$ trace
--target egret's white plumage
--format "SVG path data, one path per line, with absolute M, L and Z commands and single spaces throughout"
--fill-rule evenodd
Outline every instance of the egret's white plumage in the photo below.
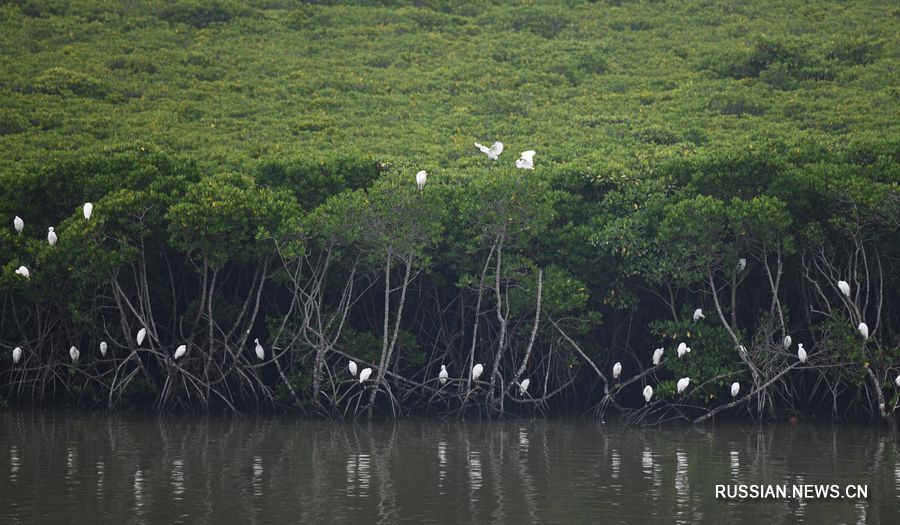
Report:
M 661 361 L 661 359 L 664 353 L 664 348 L 658 348 L 654 351 L 652 360 L 654 365 L 659 365 Z
M 19 347 L 15 347 L 12 352 L 12 357 L 14 364 L 16 364 L 20 361 L 22 354 L 22 349 Z
M 653 395 L 653 388 L 649 385 L 647 385 L 643 390 L 643 396 L 645 400 L 646 403 L 649 403 Z
M 101 356 L 105 356 L 107 352 L 108 348 L 107 342 L 103 341 L 102 341 L 99 346 L 101 354 Z
M 423 189 L 426 183 L 427 179 L 427 172 L 424 169 L 416 173 L 416 183 L 419 190 Z
M 186 349 L 187 351 L 186 345 L 182 344 L 183 345 L 178 346 L 174 354 L 174 359 L 177 360 L 184 356 L 186 353 Z
M 898 375 L 895 379 L 895 383 L 899 389 L 900 387 L 900 374 L 898 374 Z
M 738 382 L 734 382 L 731 386 L 731 394 L 733 398 L 737 396 L 740 390 L 740 385 Z
M 439 380 L 440 384 L 444 384 L 447 382 L 449 375 L 445 365 L 441 365 L 441 369 L 439 373 Z
M 504 148 L 503 143 L 499 141 L 495 141 L 493 145 L 489 148 L 478 143 L 474 143 L 475 147 L 479 149 L 482 153 L 486 154 L 489 158 L 493 160 L 497 160 L 499 155 L 501 154 Z
M 676 385 L 677 393 L 680 394 L 684 392 L 689 385 L 690 381 L 690 378 L 685 377 L 680 379 L 679 380 Z
M 745 258 L 740 258 L 738 262 L 738 271 L 741 272 L 745 270 L 747 265 L 747 262 Z
M 28 269 L 24 266 L 20 266 L 15 272 L 16 274 L 21 276 L 27 279 L 30 279 L 30 273 Z
M 58 240 L 58 238 L 55 232 L 53 227 L 49 227 L 48 230 L 48 234 L 47 236 L 48 242 L 51 246 L 55 246 Z
M 525 169 L 534 170 L 534 163 L 533 158 L 535 154 L 535 150 L 528 150 L 523 152 L 522 151 L 520 158 L 515 162 L 515 166 L 520 169 Z
M 348 364 L 348 369 L 351 374 L 352 377 L 355 377 L 357 373 L 358 368 L 356 363 L 352 360 L 350 360 Z
M 361 383 L 365 382 L 369 378 L 372 373 L 372 369 L 367 367 L 362 370 L 359 375 L 359 383 Z
M 146 328 L 142 328 L 137 332 L 136 339 L 137 346 L 141 346 L 143 342 L 145 339 L 147 332 Z
M 677 350 L 677 354 L 678 358 L 682 358 L 685 354 L 690 352 L 690 348 L 687 346 L 685 342 L 681 342 L 678 347 Z
M 265 357 L 265 352 L 263 347 L 260 343 L 258 338 L 256 338 L 255 340 L 254 338 L 255 346 L 255 351 L 256 355 L 259 360 L 263 360 Z
M 526 393 L 530 384 L 530 379 L 526 377 L 519 385 L 520 396 L 524 396 Z
M 613 377 L 614 379 L 618 379 L 622 371 L 622 366 L 621 362 L 616 362 L 613 367 Z
M 17 233 L 17 234 L 21 234 L 23 230 L 24 226 L 24 222 L 19 216 L 15 216 L 14 221 L 14 227 Z
M 859 324 L 858 328 L 859 332 L 863 337 L 866 341 L 867 340 L 869 335 L 869 331 L 868 327 L 866 323 L 863 322 Z
M 839 280 L 837 284 L 837 285 L 840 290 L 845 296 L 849 298 L 850 296 L 851 291 L 850 286 L 846 281 L 840 280 Z
M 69 354 L 73 362 L 78 360 L 80 356 L 80 352 L 75 346 L 71 346 L 69 350 Z
M 472 369 L 472 374 L 471 372 L 472 379 L 473 381 L 477 381 L 480 376 L 482 375 L 483 371 L 483 365 L 481 364 L 476 364 Z
M 803 343 L 799 343 L 798 346 L 798 350 L 797 354 L 799 359 L 801 363 L 805 363 L 807 359 L 807 353 L 803 347 Z
M 698 308 L 694 311 L 693 316 L 693 321 L 696 322 L 700 320 L 701 319 L 705 318 L 704 313 L 703 315 L 702 309 Z
M 786 335 L 783 341 L 784 348 L 786 349 L 790 348 L 790 347 L 792 343 L 792 339 L 790 335 Z
M 91 217 L 93 209 L 93 204 L 89 202 L 86 202 L 83 206 L 83 213 L 85 220 L 89 220 Z

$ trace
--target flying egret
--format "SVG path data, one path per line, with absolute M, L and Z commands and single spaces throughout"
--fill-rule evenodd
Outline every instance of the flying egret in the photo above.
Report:
M 797 354 L 799 359 L 801 363 L 805 363 L 807 359 L 807 354 L 804 348 L 802 343 L 798 343 L 798 350 Z
M 652 360 L 654 365 L 659 365 L 661 361 L 661 359 L 664 353 L 664 348 L 658 348 L 654 351 Z
M 843 294 L 848 298 L 850 298 L 850 293 L 851 291 L 850 286 L 846 281 L 840 280 L 839 280 L 837 284 L 838 287 Z
M 859 333 L 863 336 L 864 340 L 868 340 L 869 332 L 867 324 L 863 322 L 861 322 L 858 327 Z
M 448 372 L 446 368 L 446 365 L 441 365 L 441 370 L 439 374 L 439 381 L 441 385 L 446 384 L 447 381 L 449 376 Z
M 367 367 L 362 370 L 359 375 L 359 383 L 361 383 L 365 382 L 369 378 L 372 373 L 372 369 Z
M 746 269 L 747 263 L 747 262 L 745 258 L 740 258 L 738 262 L 738 271 L 741 272 Z
M 646 403 L 649 403 L 653 395 L 653 388 L 649 385 L 647 385 L 643 390 L 643 396 L 645 400 Z
M 613 377 L 614 379 L 618 379 L 622 371 L 622 366 L 621 362 L 616 362 L 613 367 Z
M 678 380 L 676 387 L 678 395 L 679 394 L 683 393 L 689 385 L 690 381 L 690 378 L 685 377 Z
M 527 391 L 530 384 L 530 380 L 531 379 L 527 378 L 520 383 L 519 387 L 520 393 L 520 397 L 525 395 Z
M 690 348 L 687 346 L 685 342 L 681 342 L 678 347 L 677 350 L 677 354 L 678 358 L 682 358 L 685 354 L 690 352 Z
M 265 357 L 265 352 L 263 347 L 260 343 L 258 338 L 254 338 L 255 346 L 255 353 L 259 360 L 263 360 Z
M 15 216 L 14 221 L 14 227 L 17 233 L 17 234 L 21 234 L 23 230 L 24 226 L 24 222 L 19 216 Z
M 738 382 L 734 382 L 731 386 L 731 394 L 733 398 L 737 396 L 740 390 L 740 385 Z
M 75 346 L 71 346 L 69 350 L 69 354 L 73 362 L 77 361 L 78 360 L 80 356 L 80 352 Z
M 93 207 L 93 203 L 87 202 L 83 205 L 83 213 L 85 220 L 89 220 L 92 214 Z
M 184 356 L 186 353 L 186 345 L 182 344 L 183 345 L 178 346 L 174 354 L 174 359 L 177 360 Z
M 350 371 L 352 377 L 355 377 L 357 373 L 358 368 L 356 363 L 352 360 L 350 360 L 348 365 L 349 373 Z
M 147 332 L 145 328 L 141 328 L 138 332 L 136 336 L 136 338 L 137 346 L 141 346 L 146 336 Z
M 48 230 L 48 234 L 47 236 L 48 242 L 51 246 L 55 246 L 58 240 L 58 238 L 55 232 L 53 227 L 49 227 Z
M 784 338 L 783 343 L 785 349 L 791 348 L 790 347 L 792 343 L 792 339 L 790 335 L 786 335 Z
M 497 160 L 499 155 L 503 152 L 504 146 L 502 142 L 497 141 L 489 148 L 480 144 L 476 142 L 474 143 L 475 147 L 479 149 L 482 153 L 486 154 L 489 158 L 493 160 Z
M 522 151 L 520 158 L 515 162 L 515 166 L 520 169 L 534 170 L 534 165 L 533 158 L 535 154 L 535 150 L 528 150 L 523 152 Z
M 705 318 L 704 313 L 703 315 L 702 309 L 698 308 L 694 311 L 693 316 L 693 321 L 696 322 L 700 320 Z
M 12 352 L 12 356 L 14 364 L 16 364 L 20 361 L 22 354 L 22 349 L 19 347 L 15 347 Z
M 30 273 L 28 269 L 24 266 L 20 266 L 15 272 L 17 274 L 27 279 L 30 279 Z
M 476 364 L 472 369 L 472 379 L 473 381 L 477 381 L 480 376 L 482 375 L 483 371 L 483 365 L 481 364 Z
M 100 347 L 101 356 L 105 356 L 108 348 L 107 342 L 103 341 L 100 344 L 99 349 Z
M 418 190 L 423 190 L 427 179 L 427 172 L 424 170 L 422 170 L 416 173 L 416 182 Z

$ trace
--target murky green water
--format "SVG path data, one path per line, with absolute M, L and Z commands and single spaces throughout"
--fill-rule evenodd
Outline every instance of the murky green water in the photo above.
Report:
M 287 418 L 271 419 L 112 417 L 55 412 L 15 412 L 0 413 L 0 522 L 7 523 L 395 523 L 530 523 L 691 522 L 738 523 L 900 523 L 900 448 L 891 433 L 868 427 L 718 425 L 698 428 L 635 430 L 609 425 L 574 422 L 519 421 L 499 423 L 465 423 L 406 422 L 398 424 L 346 425 L 305 422 Z M 833 500 L 815 499 L 717 500 L 714 485 L 736 483 L 794 485 L 812 484 L 867 485 L 868 497 Z

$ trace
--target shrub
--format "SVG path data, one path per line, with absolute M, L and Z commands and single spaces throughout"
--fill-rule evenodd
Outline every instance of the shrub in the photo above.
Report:
M 46 70 L 34 79 L 31 85 L 31 91 L 55 95 L 74 95 L 101 98 L 107 93 L 107 89 L 100 80 L 86 74 L 61 67 L 54 67 Z

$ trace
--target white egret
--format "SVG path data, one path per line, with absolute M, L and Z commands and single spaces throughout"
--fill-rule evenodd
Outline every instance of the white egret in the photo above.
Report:
M 479 149 L 482 153 L 486 154 L 489 158 L 493 160 L 497 160 L 499 155 L 501 154 L 504 148 L 503 143 L 499 141 L 495 141 L 493 145 L 489 148 L 480 144 L 476 142 L 474 143 L 475 147 Z
M 900 374 L 898 374 L 898 375 L 895 379 L 895 383 L 899 389 L 900 387 Z
M 73 362 L 77 361 L 78 360 L 80 356 L 80 352 L 75 346 L 71 346 L 69 350 L 69 354 Z
M 441 385 L 446 384 L 447 381 L 449 376 L 448 372 L 446 368 L 446 365 L 441 365 L 441 370 L 439 374 L 439 381 Z
M 19 347 L 15 347 L 12 352 L 12 356 L 14 364 L 16 364 L 20 361 L 22 354 L 22 349 Z
M 862 322 L 863 323 L 860 323 L 858 327 L 859 333 L 863 336 L 864 340 L 867 340 L 869 335 L 869 331 L 868 327 L 866 323 Z
M 17 274 L 27 279 L 30 279 L 30 273 L 28 269 L 24 266 L 20 266 L 15 272 Z
M 352 377 L 355 377 L 357 373 L 358 368 L 356 363 L 352 360 L 350 360 L 348 365 L 349 373 L 350 371 Z
M 677 354 L 678 358 L 682 358 L 685 354 L 690 352 L 690 347 L 687 346 L 685 342 L 681 342 L 678 347 L 677 350 Z
M 702 309 L 698 308 L 694 311 L 693 316 L 693 321 L 696 322 L 700 320 L 705 318 L 704 313 L 703 315 Z
M 107 352 L 108 346 L 106 342 L 102 341 L 100 344 L 99 349 L 100 347 L 101 356 L 105 356 Z
M 17 234 L 21 234 L 23 230 L 24 226 L 24 222 L 19 216 L 15 216 L 14 221 L 14 227 L 17 233 Z
M 647 385 L 643 390 L 643 396 L 645 400 L 646 403 L 649 403 L 653 395 L 653 389 L 651 386 Z
M 55 232 L 53 227 L 49 227 L 48 230 L 48 234 L 47 236 L 48 242 L 51 246 L 55 246 L 58 240 L 58 238 Z
M 792 343 L 792 339 L 790 335 L 786 335 L 783 341 L 784 348 L 786 349 L 790 348 L 790 347 Z
M 848 298 L 850 297 L 850 293 L 851 291 L 850 286 L 846 281 L 840 280 L 839 280 L 837 284 L 838 287 L 843 294 Z
M 746 259 L 744 258 L 740 258 L 738 262 L 738 271 L 741 272 L 746 269 L 747 263 Z
M 186 353 L 186 345 L 182 344 L 183 345 L 178 346 L 174 354 L 174 359 L 177 360 L 184 356 Z
M 141 328 L 138 332 L 136 336 L 136 341 L 138 346 L 141 346 L 143 342 L 145 339 L 147 332 L 145 328 Z
M 622 371 L 622 366 L 621 362 L 616 362 L 613 367 L 613 377 L 614 379 L 618 379 Z
M 483 371 L 483 365 L 481 364 L 476 364 L 472 369 L 472 374 L 471 372 L 472 379 L 473 381 L 477 381 L 480 376 L 482 375 Z
M 416 183 L 419 190 L 423 189 L 426 183 L 427 177 L 427 172 L 424 169 L 416 173 Z
M 734 382 L 731 386 L 731 394 L 733 398 L 737 396 L 740 390 L 740 385 L 738 382 Z
M 92 214 L 93 207 L 93 203 L 87 202 L 83 205 L 83 213 L 85 220 L 89 220 Z
M 680 379 L 679 380 L 676 385 L 677 393 L 680 394 L 684 392 L 689 385 L 690 381 L 690 378 L 685 377 Z
M 259 360 L 263 360 L 265 357 L 265 352 L 263 347 L 260 343 L 258 338 L 254 338 L 255 346 L 255 353 Z
M 802 343 L 798 343 L 798 350 L 797 354 L 799 359 L 801 363 L 805 363 L 807 359 L 807 354 L 804 348 Z
M 526 378 L 519 384 L 520 396 L 524 396 L 526 393 L 530 384 L 530 379 Z
M 664 348 L 657 348 L 654 352 L 653 354 L 652 361 L 654 365 L 659 365 L 663 356 L 664 352 Z
M 369 378 L 372 373 L 372 369 L 367 367 L 362 370 L 359 375 L 359 383 L 361 383 L 365 382 Z
M 515 166 L 520 169 L 534 170 L 534 163 L 533 158 L 535 154 L 535 150 L 528 150 L 523 152 L 522 151 L 520 158 L 515 162 Z

